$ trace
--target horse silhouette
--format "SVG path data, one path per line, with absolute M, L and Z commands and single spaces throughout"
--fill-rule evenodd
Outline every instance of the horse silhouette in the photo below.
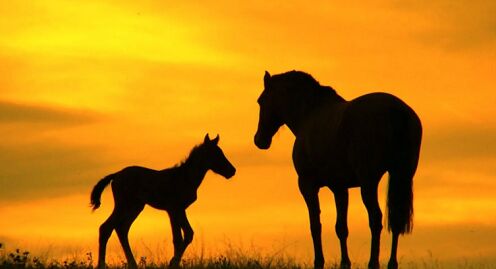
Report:
M 382 215 L 377 196 L 378 184 L 385 172 L 389 172 L 389 182 L 387 200 L 388 229 L 392 232 L 392 246 L 388 269 L 397 268 L 397 248 L 399 235 L 411 232 L 413 225 L 413 179 L 418 163 L 422 133 L 421 122 L 415 112 L 407 105 L 395 96 L 385 93 L 372 93 L 347 101 L 337 94 L 335 90 L 327 86 L 321 86 L 311 75 L 298 71 L 292 71 L 272 76 L 266 70 L 264 78 L 264 89 L 258 100 L 260 111 L 258 126 L 254 141 L 258 148 L 266 150 L 270 147 L 273 136 L 282 125 L 286 124 L 295 136 L 292 158 L 298 177 L 299 189 L 308 207 L 310 226 L 314 249 L 314 268 L 323 268 L 324 262 L 321 239 L 320 207 L 318 195 L 320 187 L 329 187 L 334 194 L 337 216 L 335 228 L 341 247 L 341 268 L 351 268 L 347 247 L 348 228 L 347 223 L 348 199 L 348 188 L 360 187 L 362 200 L 368 212 L 370 229 L 372 235 L 369 268 L 379 268 L 379 249 L 382 226 Z
M 185 210 L 190 205 L 197 200 L 197 191 L 206 173 L 210 170 L 228 179 L 235 175 L 236 169 L 227 159 L 218 144 L 219 136 L 211 141 L 207 133 L 203 143 L 193 148 L 187 159 L 177 166 L 162 170 L 157 170 L 136 166 L 127 167 L 116 173 L 107 176 L 98 182 L 94 187 L 91 194 L 91 204 L 94 210 L 99 208 L 101 194 L 106 186 L 111 183 L 114 200 L 114 210 L 108 219 L 99 228 L 99 246 L 98 269 L 105 269 L 106 245 L 111 233 L 115 229 L 125 254 L 129 268 L 138 268 L 130 247 L 128 237 L 130 226 L 147 204 L 157 209 L 165 210 L 169 216 L 173 235 L 174 255 L 169 264 L 170 267 L 178 267 L 184 251 L 193 239 L 193 230 L 188 221 Z

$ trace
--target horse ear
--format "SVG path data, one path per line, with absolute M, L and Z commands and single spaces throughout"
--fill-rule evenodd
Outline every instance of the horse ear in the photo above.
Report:
M 209 137 L 209 134 L 207 133 L 204 139 L 204 143 L 207 143 L 211 141 Z
M 220 138 L 218 134 L 217 135 L 213 140 L 210 141 L 217 145 L 219 141 Z
M 264 85 L 267 85 L 268 84 L 271 77 L 271 76 L 268 71 L 265 71 L 264 80 Z

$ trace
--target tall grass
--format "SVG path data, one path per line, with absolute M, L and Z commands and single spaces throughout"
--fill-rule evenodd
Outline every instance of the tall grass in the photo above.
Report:
M 191 255 L 182 261 L 182 268 L 187 269 L 305 269 L 313 267 L 308 264 L 303 264 L 284 254 L 271 255 L 261 255 L 255 251 L 247 252 L 240 249 L 230 248 L 225 253 L 214 257 L 204 257 L 202 254 L 198 255 Z M 46 257 L 41 258 L 34 256 L 28 251 L 17 249 L 10 251 L 6 251 L 4 246 L 0 242 L 0 269 L 93 269 L 96 264 L 92 252 L 87 252 L 83 258 L 71 258 L 59 260 Z M 489 262 L 472 261 L 468 260 L 453 262 L 442 262 L 431 256 L 424 259 L 413 261 L 400 261 L 400 268 L 419 269 L 443 269 L 447 268 L 460 269 L 495 269 L 496 265 Z M 149 259 L 144 256 L 137 258 L 139 269 L 150 269 L 167 268 L 168 261 Z M 125 269 L 128 267 L 124 259 L 119 262 L 115 262 L 108 264 L 108 268 L 113 269 Z M 339 264 L 327 261 L 326 268 L 331 269 L 335 269 L 339 268 Z M 353 264 L 352 268 L 367 268 L 365 264 Z M 380 268 L 386 268 L 385 264 Z

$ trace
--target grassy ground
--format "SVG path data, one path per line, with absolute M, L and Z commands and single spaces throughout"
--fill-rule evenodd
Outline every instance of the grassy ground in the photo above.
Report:
M 198 258 L 188 259 L 183 260 L 182 268 L 187 269 L 255 269 L 270 268 L 293 269 L 303 269 L 304 267 L 289 259 L 277 258 L 278 259 L 262 258 L 251 258 L 238 256 L 234 258 L 221 256 L 213 258 L 206 258 L 202 259 Z M 0 256 L 0 268 L 5 269 L 18 269 L 22 268 L 27 269 L 93 269 L 96 262 L 95 263 L 92 253 L 86 253 L 86 260 L 67 259 L 60 261 L 43 259 L 33 256 L 27 251 L 22 251 L 18 249 L 10 253 Z M 140 268 L 167 268 L 167 262 L 148 262 L 146 257 L 141 257 L 138 262 Z M 109 265 L 109 268 L 117 269 L 126 268 L 126 262 L 120 262 L 122 263 Z
M 272 257 L 257 255 L 252 255 L 241 252 L 229 252 L 226 256 L 222 255 L 208 258 L 198 257 L 184 259 L 182 263 L 182 268 L 187 269 L 305 269 L 312 267 L 307 264 L 301 264 L 289 257 L 285 256 Z M 42 258 L 34 256 L 28 251 L 24 251 L 17 249 L 7 253 L 0 243 L 0 269 L 93 269 L 96 264 L 95 258 L 91 252 L 86 253 L 85 258 L 75 258 L 60 260 L 51 259 L 46 257 Z M 453 263 L 448 263 L 440 262 L 433 258 L 427 260 L 411 261 L 412 262 L 400 261 L 400 268 L 419 269 L 443 269 L 447 268 L 466 269 L 496 269 L 496 264 L 482 262 L 460 261 Z M 150 269 L 167 268 L 167 261 L 153 262 L 148 261 L 147 257 L 139 257 L 138 262 L 140 269 Z M 107 265 L 111 269 L 124 269 L 127 267 L 125 261 Z M 338 268 L 337 264 L 326 262 L 326 269 Z M 365 264 L 354 264 L 352 268 L 366 268 Z

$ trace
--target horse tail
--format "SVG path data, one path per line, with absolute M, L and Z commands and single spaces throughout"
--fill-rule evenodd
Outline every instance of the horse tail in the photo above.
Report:
M 410 233 L 413 228 L 413 178 L 417 168 L 419 158 L 422 133 L 422 128 L 420 120 L 416 114 L 410 109 L 408 114 L 404 116 L 396 134 L 397 139 L 394 147 L 395 151 L 393 164 L 389 172 L 389 182 L 387 198 L 388 230 L 400 234 Z
M 91 193 L 90 199 L 90 203 L 93 211 L 99 208 L 101 204 L 100 199 L 103 191 L 110 183 L 112 181 L 115 174 L 110 174 L 99 181 L 94 187 Z

